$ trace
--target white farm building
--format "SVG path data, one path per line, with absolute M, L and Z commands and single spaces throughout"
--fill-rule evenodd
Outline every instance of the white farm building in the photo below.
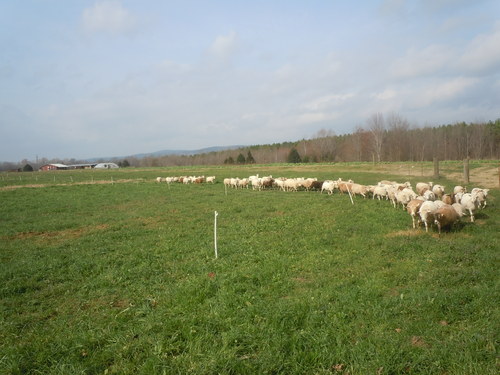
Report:
M 115 169 L 120 167 L 116 164 L 111 162 L 106 162 L 108 163 L 99 163 L 94 166 L 95 169 Z

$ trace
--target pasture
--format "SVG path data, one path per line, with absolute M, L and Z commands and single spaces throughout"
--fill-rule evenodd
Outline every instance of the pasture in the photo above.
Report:
M 347 195 L 276 191 L 228 190 L 226 196 L 222 182 L 224 177 L 246 177 L 256 173 L 287 177 L 350 178 L 359 183 L 373 184 L 382 179 L 416 182 L 432 180 L 432 164 L 368 164 L 280 165 L 134 169 L 99 171 L 68 171 L 1 174 L 0 189 L 1 284 L 0 323 L 0 374 L 497 374 L 499 329 L 499 256 L 500 231 L 499 188 L 491 189 L 487 208 L 477 213 L 475 224 L 463 217 L 459 226 L 438 236 L 436 231 L 414 230 L 406 210 L 394 209 L 389 202 L 356 197 L 353 206 Z M 481 186 L 480 180 L 488 180 L 486 187 L 498 187 L 497 161 L 471 163 L 471 187 Z M 216 175 L 217 184 L 192 185 L 156 183 L 156 176 Z M 434 182 L 451 188 L 460 182 L 461 163 L 441 163 L 442 178 Z M 214 211 L 218 211 L 218 260 L 214 256 Z

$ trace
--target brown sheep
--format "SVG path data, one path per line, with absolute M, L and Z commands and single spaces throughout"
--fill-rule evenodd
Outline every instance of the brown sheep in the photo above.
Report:
M 454 202 L 454 198 L 452 194 L 443 194 L 443 197 L 442 195 L 441 200 L 445 203 L 449 205 L 452 205 Z
M 436 210 L 434 214 L 435 222 L 438 228 L 438 233 L 441 234 L 441 228 L 453 226 L 452 225 L 459 221 L 460 217 L 459 213 L 455 209 L 455 208 L 450 205 L 444 205 Z

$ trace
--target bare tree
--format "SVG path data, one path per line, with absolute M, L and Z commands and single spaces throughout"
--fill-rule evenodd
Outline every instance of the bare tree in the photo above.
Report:
M 374 113 L 368 120 L 368 130 L 371 134 L 372 138 L 372 148 L 377 162 L 381 162 L 382 148 L 384 139 L 385 131 L 385 125 L 384 118 L 382 113 Z
M 389 132 L 388 137 L 388 148 L 390 151 L 390 161 L 401 161 L 407 159 L 408 140 L 408 136 L 409 122 L 398 114 L 396 113 L 390 113 L 387 118 L 387 123 Z

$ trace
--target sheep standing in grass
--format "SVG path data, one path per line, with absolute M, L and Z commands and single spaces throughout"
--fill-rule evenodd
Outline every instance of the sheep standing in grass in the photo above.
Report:
M 440 207 L 439 201 L 426 201 L 421 204 L 419 211 L 419 214 L 421 222 L 423 222 L 425 226 L 426 232 L 428 232 L 428 228 L 430 224 L 434 223 L 435 220 L 434 215 L 435 211 Z M 441 205 L 445 205 L 441 201 Z
M 395 195 L 396 197 L 397 202 L 400 203 L 403 207 L 403 209 L 405 209 L 408 202 L 409 202 L 413 199 L 417 199 L 417 195 L 412 189 L 406 188 L 402 189 L 404 190 L 397 191 Z
M 444 194 L 445 188 L 444 186 L 436 184 L 432 187 L 432 191 L 435 195 L 437 199 L 441 199 L 442 195 Z
M 442 201 L 447 204 L 452 205 L 454 202 L 453 196 L 449 194 L 445 194 L 441 197 L 441 201 Z
M 351 193 L 355 195 L 360 195 L 364 197 L 362 198 L 366 198 L 366 197 L 369 192 L 369 190 L 367 186 L 355 183 L 353 183 L 351 187 Z
M 407 212 L 411 215 L 413 228 L 415 229 L 418 223 L 420 222 L 419 217 L 419 212 L 420 208 L 424 202 L 424 200 L 420 199 L 413 199 L 407 204 L 406 208 Z
M 329 195 L 333 194 L 334 189 L 338 186 L 336 182 L 331 180 L 327 180 L 322 183 L 321 192 L 322 193 L 324 192 L 322 191 L 327 191 L 327 192 Z
M 478 202 L 478 208 L 485 208 L 486 206 L 486 198 L 488 194 L 489 190 L 489 189 L 474 188 L 473 190 L 472 188 L 471 194 L 475 195 Z
M 372 199 L 375 199 L 376 196 L 378 200 L 381 200 L 381 198 L 386 199 L 387 197 L 387 190 L 385 186 L 378 185 L 377 187 L 376 185 L 373 191 L 373 195 Z
M 459 213 L 455 209 L 453 206 L 445 204 L 445 205 L 439 208 L 434 212 L 434 216 L 435 220 L 434 222 L 438 228 L 438 233 L 441 234 L 441 228 L 449 227 L 459 221 L 460 217 Z
M 418 195 L 422 195 L 426 190 L 431 190 L 433 183 L 431 182 L 426 183 L 422 182 L 420 182 L 416 184 L 416 191 Z
M 206 178 L 206 182 L 209 183 L 209 182 L 213 184 L 215 183 L 215 178 L 217 177 L 213 176 L 209 176 Z
M 460 203 L 464 209 L 465 210 L 469 212 L 470 216 L 471 222 L 474 222 L 475 219 L 474 214 L 479 205 L 479 202 L 477 198 L 477 195 L 469 193 L 464 193 L 460 199 Z

